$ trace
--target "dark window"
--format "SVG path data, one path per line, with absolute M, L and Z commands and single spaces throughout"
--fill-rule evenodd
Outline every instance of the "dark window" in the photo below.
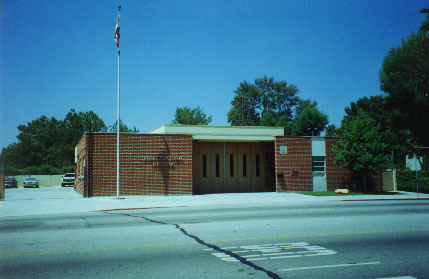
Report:
M 247 162 L 246 158 L 246 154 L 243 154 L 243 177 L 246 177 L 247 175 L 247 166 L 246 162 L 247 164 L 246 160 Z
M 219 177 L 220 175 L 219 160 L 219 154 L 216 154 L 216 177 Z
M 312 171 L 319 171 L 324 172 L 325 170 L 325 157 L 323 156 L 313 156 L 312 159 Z
M 259 154 L 256 154 L 256 176 L 259 177 L 260 175 L 260 158 Z
M 230 154 L 230 177 L 234 177 L 234 158 L 233 154 Z
M 206 154 L 203 154 L 202 162 L 203 172 L 203 177 L 207 177 L 207 158 Z

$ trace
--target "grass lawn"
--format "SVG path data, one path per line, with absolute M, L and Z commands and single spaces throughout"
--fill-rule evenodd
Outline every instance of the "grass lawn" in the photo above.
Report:
M 313 196 L 341 196 L 360 195 L 399 195 L 403 193 L 391 192 L 382 191 L 362 192 L 351 192 L 348 194 L 337 194 L 333 191 L 325 192 L 318 192 L 304 191 L 300 191 L 295 193 Z

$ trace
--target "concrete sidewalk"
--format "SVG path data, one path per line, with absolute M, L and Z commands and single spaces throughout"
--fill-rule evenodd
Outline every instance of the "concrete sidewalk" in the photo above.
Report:
M 293 204 L 307 202 L 316 202 L 346 200 L 381 200 L 386 199 L 390 200 L 411 199 L 417 198 L 415 193 L 405 193 L 402 195 L 365 195 L 316 197 L 294 193 L 277 193 L 273 192 L 259 193 L 236 193 L 214 194 L 187 196 L 126 196 L 122 199 L 117 199 L 114 197 L 102 197 L 84 198 L 72 188 L 52 187 L 40 187 L 42 188 L 30 189 L 19 188 L 11 189 L 6 189 L 6 199 L 0 202 L 0 217 L 67 213 L 88 212 L 92 211 L 118 209 L 194 206 L 215 205 L 269 204 Z M 419 194 L 418 199 L 429 199 L 429 194 Z

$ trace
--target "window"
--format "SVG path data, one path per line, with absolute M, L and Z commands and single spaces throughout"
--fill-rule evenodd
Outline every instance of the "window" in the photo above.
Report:
M 219 154 L 216 154 L 216 160 L 215 164 L 216 168 L 216 177 L 219 177 L 220 175 L 219 160 Z
M 246 158 L 246 154 L 243 154 L 243 177 L 246 177 L 247 175 L 247 167 L 246 160 L 247 162 Z
M 324 172 L 325 170 L 325 157 L 323 156 L 313 156 L 312 159 L 312 171 L 319 171 Z
M 259 177 L 260 175 L 260 158 L 259 154 L 256 154 L 256 176 Z
M 234 158 L 233 154 L 230 154 L 230 177 L 234 177 Z
M 202 163 L 203 173 L 203 177 L 207 177 L 207 155 L 205 154 L 203 154 Z

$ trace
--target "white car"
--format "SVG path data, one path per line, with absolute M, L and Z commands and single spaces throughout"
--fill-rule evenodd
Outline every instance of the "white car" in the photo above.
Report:
M 39 181 L 38 179 L 33 177 L 28 177 L 30 178 L 25 179 L 23 183 L 24 188 L 30 187 L 34 187 L 38 188 L 39 186 Z
M 62 181 L 61 186 L 64 187 L 67 185 L 72 186 L 74 186 L 75 180 L 75 173 L 65 173 L 62 177 Z

